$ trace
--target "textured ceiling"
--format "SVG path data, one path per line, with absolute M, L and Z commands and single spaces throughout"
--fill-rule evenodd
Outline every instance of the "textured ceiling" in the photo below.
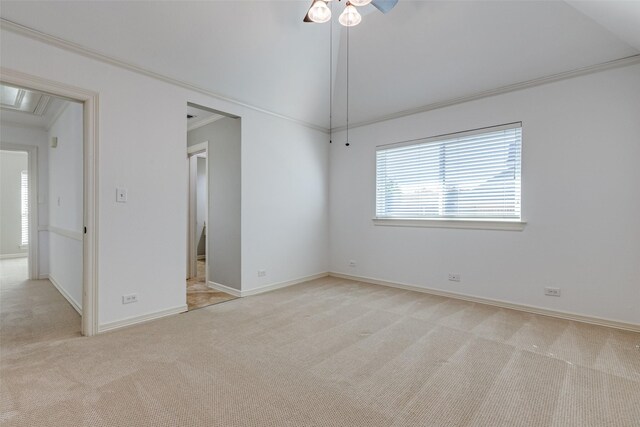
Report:
M 3 1 L 0 14 L 4 18 L 159 73 L 252 105 L 324 127 L 329 125 L 329 76 L 335 77 L 333 127 L 343 125 L 346 117 L 346 31 L 335 24 L 333 70 L 329 60 L 329 24 L 304 24 L 300 21 L 308 6 L 308 1 L 235 1 L 198 2 L 21 2 Z M 619 2 L 593 2 L 596 6 L 581 7 L 561 1 L 401 1 L 387 16 L 375 11 L 367 14 L 360 25 L 350 30 L 350 118 L 352 123 L 370 120 L 393 113 L 637 54 L 638 47 L 633 38 L 637 31 L 631 23 L 618 32 L 616 23 L 626 15 L 618 11 L 608 14 L 601 12 L 615 10 L 605 5 Z

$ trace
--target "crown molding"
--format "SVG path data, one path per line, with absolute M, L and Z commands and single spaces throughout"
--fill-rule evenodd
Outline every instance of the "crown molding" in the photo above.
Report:
M 187 130 L 190 131 L 194 130 L 212 123 L 221 119 L 225 118 L 227 116 L 220 115 L 216 115 L 203 120 L 197 121 L 191 124 L 188 124 Z M 324 130 L 327 131 L 329 130 Z
M 113 57 L 83 46 L 45 33 L 0 17 L 0 28 L 80 55 L 93 59 L 149 77 L 177 86 L 212 97 L 213 98 L 255 111 L 292 122 L 309 128 L 315 130 L 327 133 L 330 131 L 327 128 L 278 113 L 231 98 L 226 97 L 206 89 L 178 79 L 163 75 L 131 63 L 127 61 Z
M 419 107 L 405 110 L 371 119 L 349 124 L 349 129 L 360 127 L 421 113 L 494 96 L 551 83 L 576 77 L 599 72 L 615 68 L 633 65 L 640 63 L 640 54 L 577 69 L 551 75 L 544 77 L 508 85 L 493 89 L 479 92 L 469 95 L 429 104 Z M 347 125 L 332 128 L 330 132 L 337 132 L 347 130 Z
M 39 31 L 0 17 L 0 29 L 4 29 L 44 43 L 93 59 L 177 86 L 212 97 L 216 99 L 292 122 L 308 128 L 326 133 L 343 131 L 347 129 L 346 125 L 334 127 L 330 129 L 264 109 L 232 98 L 226 97 L 211 91 L 183 81 L 151 71 L 126 61 L 109 56 L 100 52 Z M 437 102 L 350 124 L 348 129 L 352 129 L 408 116 L 507 93 L 538 86 L 563 80 L 616 68 L 633 65 L 640 63 L 640 54 L 623 58 L 534 79 L 447 100 Z

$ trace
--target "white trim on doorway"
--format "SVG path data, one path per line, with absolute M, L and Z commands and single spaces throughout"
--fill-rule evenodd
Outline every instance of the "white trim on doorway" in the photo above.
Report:
M 84 219 L 83 269 L 82 328 L 83 335 L 90 336 L 98 333 L 98 191 L 98 176 L 99 134 L 98 130 L 99 112 L 99 93 L 16 71 L 2 67 L 0 71 L 0 82 L 36 90 L 83 103 L 84 125 Z M 30 245 L 30 249 L 36 245 Z

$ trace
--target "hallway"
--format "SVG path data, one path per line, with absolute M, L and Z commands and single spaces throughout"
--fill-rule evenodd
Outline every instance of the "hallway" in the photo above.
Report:
M 48 344 L 52 345 L 61 340 L 80 336 L 81 328 L 80 316 L 52 284 L 49 280 L 25 280 L 27 273 L 27 258 L 21 258 L 0 260 L 0 340 L 2 344 L 0 358 L 4 360 L 13 353 L 28 351 L 31 344 Z

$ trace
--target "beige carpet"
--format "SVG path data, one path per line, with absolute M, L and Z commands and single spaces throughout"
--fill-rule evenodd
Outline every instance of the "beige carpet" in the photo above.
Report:
M 30 349 L 47 343 L 81 336 L 81 320 L 79 315 L 53 285 L 48 280 L 26 281 L 27 274 L 27 258 L 0 260 L 0 364 L 13 352 L 21 353 Z M 4 382 L 3 371 L 0 371 L 0 388 Z
M 67 337 L 45 335 L 40 343 L 24 343 L 10 330 L 30 318 L 20 319 L 3 297 L 2 301 L 1 419 L 6 426 L 401 426 L 640 426 L 640 334 L 636 334 L 411 292 L 332 278 L 325 278 L 261 295 L 240 299 L 91 338 L 76 338 L 71 327 Z M 52 325 L 68 315 L 54 310 L 48 319 Z M 5 316 L 7 308 L 15 314 Z
M 188 310 L 193 310 L 219 303 L 229 301 L 235 299 L 236 297 L 227 293 L 215 290 L 209 287 L 206 282 L 206 273 L 205 260 L 197 260 L 197 276 L 187 280 L 187 302 Z

